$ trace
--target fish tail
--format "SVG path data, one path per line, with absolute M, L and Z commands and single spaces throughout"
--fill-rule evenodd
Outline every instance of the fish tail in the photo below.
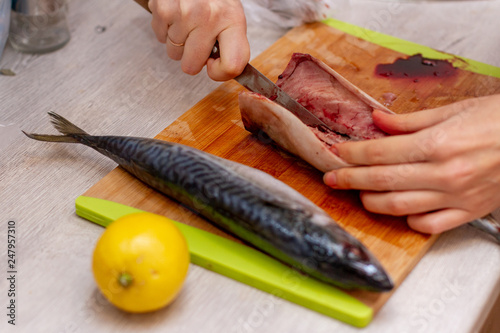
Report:
M 25 135 L 32 139 L 40 141 L 56 142 L 75 143 L 81 143 L 84 136 L 89 136 L 89 134 L 69 121 L 63 117 L 54 112 L 47 112 L 51 118 L 51 122 L 57 130 L 64 135 L 51 135 L 41 134 L 29 133 L 22 131 Z

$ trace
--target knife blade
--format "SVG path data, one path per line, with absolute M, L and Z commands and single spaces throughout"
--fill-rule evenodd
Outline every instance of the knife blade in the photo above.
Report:
M 247 64 L 241 74 L 235 78 L 236 81 L 252 92 L 258 93 L 277 103 L 298 117 L 304 124 L 325 130 L 332 131 L 330 127 L 309 111 L 280 88 L 264 75 L 251 65 Z
M 332 129 L 298 102 L 292 98 L 268 78 L 255 68 L 255 67 L 248 63 L 241 74 L 233 79 L 235 80 L 249 90 L 255 93 L 258 93 L 277 103 L 295 115 L 306 125 L 315 127 L 319 129 L 332 131 Z M 216 59 L 220 57 L 218 41 L 216 41 L 210 57 Z

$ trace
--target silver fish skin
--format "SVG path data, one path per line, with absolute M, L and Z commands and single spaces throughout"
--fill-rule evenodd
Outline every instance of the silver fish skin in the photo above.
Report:
M 126 170 L 150 186 L 163 193 L 203 216 L 219 227 L 289 265 L 327 283 L 346 288 L 365 289 L 375 291 L 390 291 L 393 287 L 393 282 L 376 258 L 355 238 L 338 225 L 327 213 L 287 185 L 264 172 L 238 163 L 227 160 L 185 145 L 147 138 L 90 135 L 56 113 L 49 112 L 53 124 L 62 135 L 47 135 L 24 133 L 30 138 L 41 141 L 79 143 L 89 146 L 113 160 Z

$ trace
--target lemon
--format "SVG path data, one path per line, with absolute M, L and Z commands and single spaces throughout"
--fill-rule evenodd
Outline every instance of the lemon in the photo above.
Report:
M 103 233 L 96 245 L 93 255 L 92 269 L 98 287 L 104 296 L 113 304 L 124 311 L 137 313 L 153 311 L 161 308 L 171 303 L 180 291 L 186 277 L 189 265 L 189 253 L 186 241 L 180 231 L 170 219 L 156 214 L 142 212 L 124 216 L 111 223 Z

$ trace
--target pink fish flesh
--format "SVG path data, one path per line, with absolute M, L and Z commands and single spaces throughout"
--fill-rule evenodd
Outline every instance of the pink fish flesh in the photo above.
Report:
M 324 63 L 308 54 L 295 53 L 284 71 L 279 77 L 277 85 L 334 130 L 325 132 L 316 128 L 307 126 L 298 118 L 287 110 L 276 103 L 256 93 L 244 92 L 239 95 L 239 104 L 242 117 L 245 128 L 252 132 L 263 131 L 281 147 L 300 157 L 321 171 L 326 171 L 348 165 L 331 152 L 330 148 L 332 144 L 349 140 L 366 140 L 385 136 L 387 135 L 373 124 L 372 114 L 373 110 L 377 109 L 390 113 L 391 111 L 348 81 Z

